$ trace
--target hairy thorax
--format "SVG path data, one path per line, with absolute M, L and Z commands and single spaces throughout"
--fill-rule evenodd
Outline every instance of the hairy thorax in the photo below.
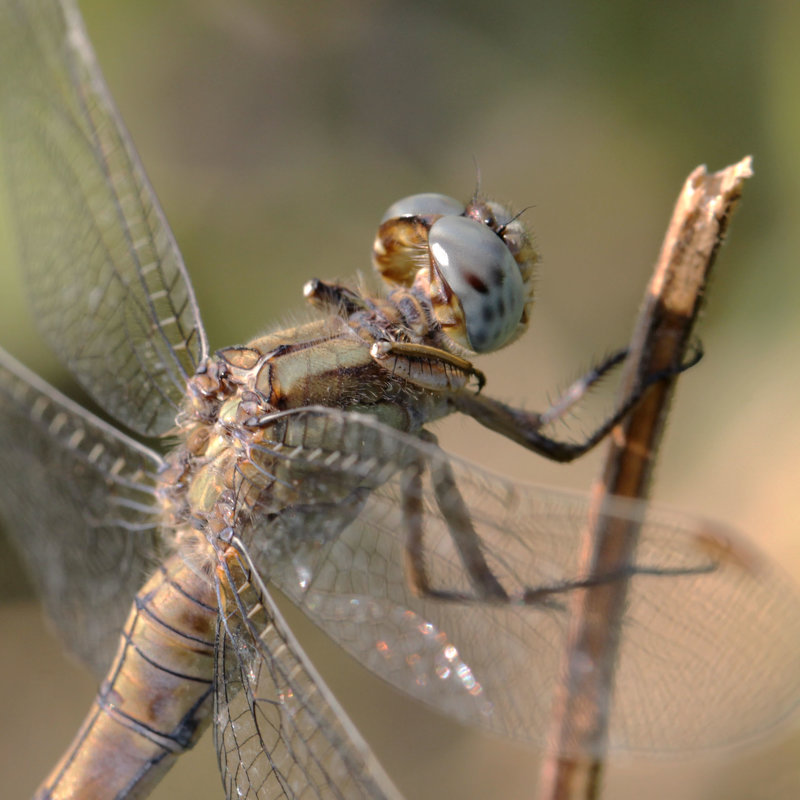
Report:
M 416 367 L 374 357 L 375 342 L 409 337 L 408 328 L 399 324 L 407 318 L 389 300 L 371 304 L 371 309 L 350 315 L 334 316 L 257 338 L 246 345 L 217 351 L 188 383 L 186 407 L 178 421 L 180 443 L 168 456 L 159 491 L 167 523 L 177 531 L 176 548 L 201 572 L 210 572 L 215 562 L 213 551 L 230 530 L 245 528 L 252 518 L 267 519 L 282 512 L 296 500 L 299 485 L 309 474 L 308 464 L 291 457 L 299 448 L 333 458 L 342 447 L 323 420 L 316 422 L 280 414 L 289 410 L 321 406 L 366 413 L 397 430 L 416 434 L 426 422 L 449 413 L 447 391 L 436 390 L 408 377 Z M 319 485 L 320 502 L 331 504 L 353 491 L 346 481 L 340 485 Z M 449 372 L 447 390 L 465 385 L 469 378 Z

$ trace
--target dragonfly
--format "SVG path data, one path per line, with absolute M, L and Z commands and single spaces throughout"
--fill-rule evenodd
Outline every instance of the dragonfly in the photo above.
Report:
M 622 357 L 610 357 L 542 415 L 513 408 L 488 396 L 474 356 L 501 348 L 523 334 L 531 314 L 536 254 L 519 216 L 477 195 L 465 204 L 438 194 L 413 195 L 389 207 L 377 232 L 373 261 L 386 287 L 380 292 L 312 279 L 304 290 L 314 316 L 304 324 L 211 352 L 186 267 L 104 82 L 76 6 L 69 0 L 3 0 L 0 13 L 0 145 L 23 268 L 39 329 L 110 422 L 65 397 L 4 352 L 0 356 L 0 506 L 5 523 L 66 646 L 103 681 L 85 722 L 36 795 L 41 798 L 145 797 L 179 756 L 211 726 L 226 798 L 388 798 L 400 795 L 284 620 L 276 595 L 287 597 L 343 649 L 397 689 L 468 725 L 546 747 L 545 734 L 568 625 L 566 594 L 583 585 L 577 550 L 589 503 L 581 496 L 506 480 L 442 452 L 427 425 L 456 411 L 545 457 L 568 462 L 595 446 L 640 398 L 634 393 L 582 442 L 560 441 L 544 431 Z M 791 582 L 739 538 L 696 517 L 621 502 L 612 513 L 645 522 L 635 562 L 622 576 L 631 583 L 612 703 L 610 746 L 624 751 L 677 752 L 747 740 L 790 717 L 800 701 L 800 597 Z

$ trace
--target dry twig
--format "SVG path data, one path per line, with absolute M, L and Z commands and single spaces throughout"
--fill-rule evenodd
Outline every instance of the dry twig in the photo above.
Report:
M 702 166 L 692 171 L 680 194 L 633 335 L 620 389 L 626 395 L 648 375 L 674 369 L 684 361 L 713 262 L 745 180 L 753 174 L 750 157 L 710 176 Z M 627 581 L 619 577 L 575 592 L 571 604 L 571 623 L 562 684 L 555 703 L 550 737 L 551 749 L 542 770 L 540 789 L 541 800 L 562 800 L 599 797 L 614 673 L 627 594 Z M 607 511 L 614 495 L 637 499 L 646 497 L 676 378 L 657 382 L 623 424 L 614 429 L 603 475 L 594 492 L 593 507 L 584 541 L 580 574 L 590 576 L 623 575 L 633 560 L 637 537 L 633 522 L 616 519 Z

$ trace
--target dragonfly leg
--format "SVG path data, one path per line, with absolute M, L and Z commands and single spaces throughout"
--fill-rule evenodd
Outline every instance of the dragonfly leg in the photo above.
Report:
M 346 317 L 369 308 L 368 303 L 355 291 L 347 287 L 337 284 L 325 282 L 318 279 L 311 279 L 304 285 L 303 292 L 305 299 L 314 307 Z
M 553 403 L 547 411 L 540 414 L 540 418 L 542 426 L 546 425 L 561 419 L 579 402 L 583 399 L 587 392 L 614 368 L 623 362 L 628 353 L 628 349 L 624 348 L 612 354 L 599 364 L 595 366 L 568 387 L 566 391 Z
M 482 389 L 486 381 L 484 374 L 469 361 L 440 347 L 419 343 L 382 340 L 374 342 L 370 351 L 370 356 L 384 368 L 421 387 L 435 391 L 447 390 L 451 391 L 464 388 L 471 379 L 476 380 L 478 392 Z M 345 286 L 314 279 L 305 284 L 303 292 L 307 301 L 317 308 L 347 318 L 359 313 L 372 311 L 374 306 L 357 292 Z
M 460 559 L 474 591 L 468 595 L 461 592 L 436 588 L 432 585 L 425 561 L 422 500 L 422 477 L 424 469 L 422 463 L 411 465 L 405 476 L 403 498 L 407 535 L 406 548 L 406 570 L 411 585 L 419 596 L 455 602 L 512 603 L 562 610 L 567 607 L 557 598 L 577 590 L 609 584 L 639 576 L 662 577 L 690 577 L 713 572 L 719 568 L 719 562 L 711 556 L 693 566 L 671 568 L 650 566 L 643 564 L 628 564 L 604 574 L 556 582 L 551 584 L 524 588 L 521 594 L 509 595 L 491 569 L 483 553 L 479 536 L 475 529 L 449 463 L 445 459 L 430 464 L 434 495 Z M 425 431 L 422 438 L 434 444 L 436 439 Z
M 549 459 L 560 462 L 569 462 L 591 450 L 636 406 L 650 387 L 663 380 L 671 378 L 697 364 L 702 357 L 702 348 L 697 344 L 695 351 L 686 362 L 673 369 L 662 371 L 649 376 L 628 396 L 618 409 L 582 441 L 576 442 L 557 439 L 539 432 L 544 426 L 559 419 L 586 394 L 586 390 L 623 359 L 622 352 L 615 354 L 576 383 L 549 409 L 543 413 L 531 412 L 515 408 L 486 396 L 467 392 L 454 393 L 451 401 L 456 409 L 470 416 L 484 426 Z
M 424 467 L 422 463 L 413 464 L 406 473 L 404 488 L 404 514 L 407 528 L 406 567 L 410 582 L 419 595 L 448 600 L 472 600 L 508 602 L 509 596 L 490 568 L 481 549 L 480 539 L 475 529 L 449 463 L 443 459 L 436 460 L 430 465 L 433 488 L 437 502 L 461 561 L 475 591 L 475 597 L 467 597 L 455 592 L 437 589 L 431 585 L 424 558 L 422 494 L 422 478 Z M 423 432 L 422 438 L 435 445 L 437 440 L 431 433 Z
M 629 580 L 638 576 L 661 577 L 671 578 L 680 577 L 692 577 L 712 573 L 719 568 L 720 563 L 709 558 L 706 562 L 690 567 L 649 567 L 645 565 L 628 564 L 603 574 L 593 575 L 587 578 L 571 580 L 547 586 L 535 587 L 526 587 L 522 595 L 522 602 L 527 605 L 541 605 L 559 607 L 551 598 L 556 595 L 610 584 L 623 580 Z
M 486 381 L 485 375 L 465 359 L 433 346 L 407 342 L 378 341 L 374 343 L 370 350 L 371 357 L 390 371 L 419 386 L 436 391 L 460 389 L 465 387 L 470 378 L 476 379 L 478 392 L 482 389 Z
M 418 596 L 422 597 L 431 595 L 431 588 L 424 559 L 422 485 L 422 466 L 418 462 L 408 468 L 403 478 L 402 510 L 406 533 L 405 562 L 405 570 L 409 584 Z

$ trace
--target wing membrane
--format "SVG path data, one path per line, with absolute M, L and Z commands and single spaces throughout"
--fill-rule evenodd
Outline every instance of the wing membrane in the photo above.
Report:
M 246 581 L 229 580 L 220 607 L 225 609 L 218 628 L 216 656 L 215 741 L 227 799 L 272 800 L 304 797 L 335 800 L 400 798 L 393 786 L 304 654 L 258 576 L 250 572 L 250 564 L 241 559 Z
M 295 427 L 291 442 L 280 436 L 277 450 L 298 477 L 296 503 L 246 536 L 249 552 L 264 576 L 273 580 L 327 633 L 366 666 L 402 690 L 467 723 L 481 725 L 497 733 L 542 743 L 561 669 L 568 621 L 569 591 L 587 577 L 578 573 L 578 551 L 589 500 L 559 491 L 525 486 L 498 478 L 361 416 L 320 409 L 286 414 Z M 644 523 L 630 585 L 611 718 L 611 746 L 619 750 L 676 751 L 723 745 L 755 735 L 797 710 L 800 700 L 800 597 L 791 582 L 729 533 L 683 515 L 664 512 L 621 501 L 613 510 L 615 517 Z M 422 561 L 429 589 L 421 595 L 410 585 L 404 564 L 416 490 Z M 482 577 L 462 541 L 475 534 L 479 554 L 503 593 Z M 418 490 L 408 478 L 409 465 L 424 464 L 424 475 Z M 458 502 L 467 509 L 473 534 L 458 529 Z M 458 497 L 440 480 L 444 470 L 454 476 Z
M 116 647 L 121 628 L 135 594 L 158 554 L 158 511 L 153 490 L 155 474 L 161 463 L 160 458 L 65 398 L 0 350 L 0 512 L 9 535 L 21 551 L 47 610 L 68 648 L 99 675 L 106 669 Z
M 68 0 L 21 0 L 2 3 L 0 13 L 0 123 L 5 171 L 29 292 L 40 330 L 67 366 L 99 404 L 128 427 L 142 434 L 158 434 L 172 427 L 188 377 L 206 355 L 207 347 L 191 284 L 171 232 L 104 83 L 76 7 Z

